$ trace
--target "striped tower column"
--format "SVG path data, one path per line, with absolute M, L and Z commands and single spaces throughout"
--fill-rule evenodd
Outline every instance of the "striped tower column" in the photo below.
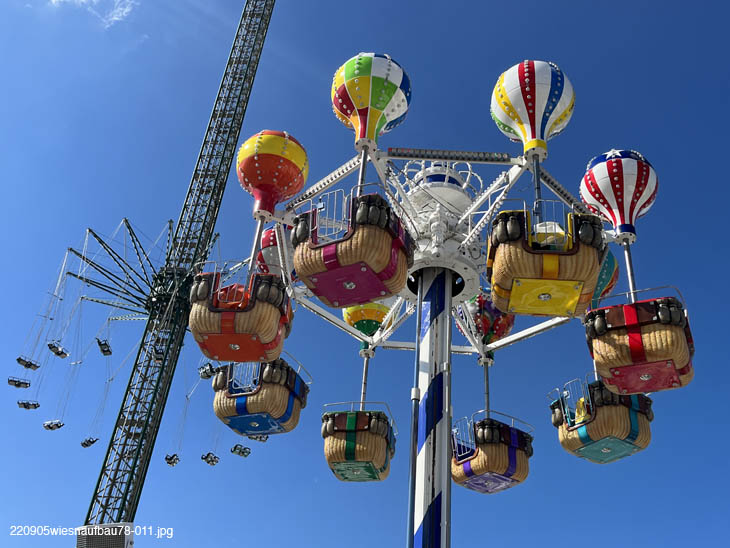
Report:
M 450 348 L 451 344 L 451 304 L 452 272 L 439 268 L 425 268 L 421 273 L 423 280 L 422 325 L 418 343 L 420 347 L 419 380 L 420 399 L 417 444 L 414 534 L 414 548 L 448 548 L 450 544 L 450 530 L 451 444 L 450 440 L 451 416 Z

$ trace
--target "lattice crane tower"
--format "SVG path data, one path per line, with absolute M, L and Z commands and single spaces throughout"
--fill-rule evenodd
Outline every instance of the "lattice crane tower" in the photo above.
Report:
M 207 258 L 215 225 L 272 12 L 276 0 L 247 0 L 240 21 L 185 200 L 167 255 L 165 265 L 154 274 L 145 306 L 149 316 L 86 518 L 85 524 L 133 522 L 139 501 L 186 330 L 190 308 L 188 296 L 195 265 Z

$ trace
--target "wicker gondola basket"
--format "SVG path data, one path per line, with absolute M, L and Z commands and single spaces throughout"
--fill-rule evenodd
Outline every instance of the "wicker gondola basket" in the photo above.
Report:
M 292 231 L 295 248 L 294 257 L 294 266 L 298 276 L 313 293 L 327 306 L 341 308 L 385 298 L 400 292 L 405 286 L 408 271 L 413 259 L 413 244 L 410 236 L 383 198 L 376 194 L 369 194 L 353 199 L 349 228 L 343 237 L 333 242 L 321 243 L 317 241 L 316 232 L 317 209 L 297 217 Z
M 288 432 L 294 429 L 298 424 L 301 411 L 306 405 L 309 387 L 298 373 L 281 358 L 269 363 L 246 365 L 258 367 L 257 381 L 242 389 L 238 388 L 233 380 L 233 366 L 228 366 L 218 371 L 212 382 L 215 393 L 213 405 L 216 416 L 236 432 L 242 435 L 261 435 Z
M 605 247 L 601 234 L 601 224 L 599 218 L 593 215 L 567 214 L 566 233 L 540 233 L 541 239 L 533 238 L 531 231 L 530 213 L 522 210 L 501 212 L 493 222 L 488 255 L 487 270 L 492 289 L 492 301 L 499 310 L 506 313 L 555 316 L 578 316 L 584 314 L 594 292 L 600 270 L 601 260 Z
M 610 391 L 619 394 L 631 394 L 661 391 L 685 386 L 695 377 L 691 360 L 694 353 L 694 346 L 686 312 L 678 299 L 669 297 L 658 299 L 649 299 L 630 304 L 599 308 L 588 313 L 585 321 L 588 346 L 599 374 Z
M 644 395 L 621 396 L 611 393 L 601 381 L 589 384 L 589 400 L 580 402 L 584 411 L 578 416 L 566 416 L 566 407 L 557 400 L 552 403 L 553 424 L 557 426 L 560 444 L 569 453 L 593 462 L 602 464 L 609 463 L 634 454 L 646 448 L 651 440 L 650 423 L 653 419 L 652 400 Z
M 251 361 L 272 361 L 280 356 L 284 341 L 290 332 L 293 314 L 290 302 L 280 278 L 274 275 L 260 274 L 253 275 L 249 292 L 242 285 L 234 284 L 219 289 L 220 273 L 206 273 L 197 275 L 191 291 L 192 305 L 189 322 L 191 332 L 206 357 L 220 361 L 246 362 Z
M 390 463 L 395 454 L 395 436 L 393 427 L 386 414 L 381 411 L 351 411 L 349 412 L 325 412 L 322 418 L 322 434 L 324 438 L 324 452 L 327 462 L 335 477 L 342 481 L 360 482 L 369 481 L 382 481 L 389 475 Z
M 502 491 L 525 481 L 529 473 L 529 459 L 532 455 L 532 436 L 517 428 L 491 418 L 488 418 L 473 424 L 475 447 L 472 451 L 461 452 L 458 447 L 454 452 L 456 456 L 452 459 L 451 466 L 452 479 L 458 484 L 475 491 L 488 494 Z

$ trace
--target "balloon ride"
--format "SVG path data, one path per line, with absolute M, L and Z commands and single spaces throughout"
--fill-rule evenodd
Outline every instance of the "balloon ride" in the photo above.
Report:
M 353 399 L 326 404 L 321 415 L 324 463 L 338 482 L 385 482 L 393 466 L 407 466 L 395 458 L 398 429 L 387 402 L 368 400 L 368 378 L 379 373 L 374 355 L 389 349 L 414 353 L 408 452 L 409 480 L 408 534 L 410 546 L 449 545 L 451 482 L 484 495 L 515 488 L 528 479 L 536 428 L 526 422 L 490 407 L 490 368 L 496 365 L 499 350 L 572 321 L 582 323 L 593 368 L 584 378 L 571 379 L 548 394 L 551 422 L 558 431 L 558 443 L 573 456 L 604 465 L 633 455 L 649 447 L 654 413 L 649 393 L 683 387 L 692 380 L 694 346 L 686 307 L 680 295 L 648 295 L 652 290 L 637 290 L 630 248 L 636 241 L 636 221 L 647 213 L 657 198 L 658 180 L 653 165 L 637 151 L 615 148 L 590 160 L 576 198 L 541 165 L 548 157 L 548 141 L 565 130 L 574 113 L 575 95 L 569 79 L 555 63 L 526 59 L 500 74 L 491 97 L 491 116 L 501 134 L 522 145 L 521 154 L 406 148 L 379 148 L 381 137 L 405 121 L 411 102 L 410 77 L 389 54 L 360 53 L 347 60 L 334 74 L 330 96 L 336 119 L 354 131 L 356 155 L 306 188 L 310 163 L 304 146 L 287 131 L 262 130 L 244 141 L 237 155 L 236 172 L 242 188 L 253 196 L 254 237 L 248 258 L 197 264 L 184 293 L 190 308 L 189 329 L 202 354 L 199 377 L 211 381 L 213 414 L 238 437 L 258 441 L 295 430 L 306 408 L 313 380 L 307 370 L 286 348 L 296 312 L 329 323 L 356 340 L 363 367 L 360 383 L 352 381 Z M 452 375 L 474 375 L 475 367 L 451 370 L 454 354 L 472 355 L 481 371 L 485 407 L 452 421 L 452 408 L 463 405 L 462 394 L 452 394 Z M 620 264 L 609 248 L 614 243 L 623 249 L 629 292 L 616 294 Z M 48 348 L 58 359 L 73 356 L 61 333 Z M 33 372 L 41 363 L 33 352 L 18 357 L 21 366 Z M 523 200 L 516 182 L 531 171 L 534 185 Z M 415 329 L 409 340 L 394 340 L 411 316 Z M 11 377 L 8 384 L 21 390 L 30 387 L 30 380 Z M 245 459 L 252 450 L 238 442 L 230 452 Z M 213 467 L 221 459 L 211 450 L 200 458 Z M 108 340 L 96 338 L 103 356 L 112 355 Z M 62 417 L 46 423 L 47 431 L 63 427 Z M 340 368 L 337 385 L 344 391 L 349 382 Z M 19 408 L 37 409 L 35 400 L 20 400 Z M 171 467 L 181 460 L 176 452 L 165 457 Z M 318 331 L 312 342 L 327 345 Z M 542 198 L 545 187 L 555 198 Z M 487 170 L 502 167 L 496 177 Z

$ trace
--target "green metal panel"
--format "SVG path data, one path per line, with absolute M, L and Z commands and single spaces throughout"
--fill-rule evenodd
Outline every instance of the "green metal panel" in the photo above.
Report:
M 613 462 L 622 458 L 632 455 L 641 449 L 632 443 L 612 436 L 609 436 L 592 442 L 576 450 L 577 455 L 593 462 L 603 464 Z

